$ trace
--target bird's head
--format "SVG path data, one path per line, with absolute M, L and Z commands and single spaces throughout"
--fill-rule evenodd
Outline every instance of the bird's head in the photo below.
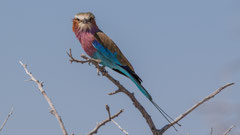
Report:
M 73 20 L 73 30 L 75 33 L 84 32 L 95 32 L 99 29 L 98 28 L 95 21 L 95 16 L 90 12 L 86 12 L 84 13 L 80 13 L 76 14 Z

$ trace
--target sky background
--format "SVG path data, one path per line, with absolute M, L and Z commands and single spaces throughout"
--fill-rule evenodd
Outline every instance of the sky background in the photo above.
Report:
M 18 61 L 20 60 L 27 64 L 29 69 L 37 79 L 44 82 L 44 88 L 61 116 L 69 133 L 85 134 L 94 128 L 97 122 L 104 120 L 108 117 L 105 108 L 106 103 L 110 106 L 112 114 L 124 108 L 124 112 L 116 120 L 131 135 L 149 135 L 151 132 L 144 119 L 128 98 L 122 94 L 111 96 L 106 94 L 117 89 L 110 81 L 103 77 L 97 76 L 96 69 L 85 64 L 70 64 L 66 52 L 71 47 L 74 55 L 77 59 L 84 53 L 72 30 L 72 19 L 76 13 L 89 11 L 95 14 L 97 23 L 102 30 L 113 39 L 135 68 L 136 73 L 142 78 L 144 86 L 160 106 L 174 118 L 184 112 L 197 102 L 228 82 L 237 82 L 234 86 L 228 88 L 213 99 L 195 110 L 181 121 L 182 127 L 177 127 L 179 131 L 175 132 L 171 127 L 165 135 L 200 135 L 209 134 L 212 127 L 214 134 L 221 134 L 232 125 L 238 126 L 230 132 L 235 135 L 240 133 L 240 91 L 239 87 L 240 75 L 240 0 L 156 0 L 141 1 L 135 0 L 120 0 L 116 1 L 110 0 L 73 0 L 69 1 L 63 0 L 0 0 L 0 7 L 0 119 L 0 124 L 4 121 L 11 107 L 14 106 L 14 112 L 0 135 L 44 135 L 58 135 L 62 134 L 56 119 L 49 112 L 49 106 L 33 82 L 23 82 L 29 79 Z M 159 113 L 130 80 L 108 69 L 111 74 L 136 96 L 152 117 L 157 127 L 160 128 L 167 123 Z M 99 130 L 98 135 L 119 135 L 123 134 L 113 123 L 109 123 Z

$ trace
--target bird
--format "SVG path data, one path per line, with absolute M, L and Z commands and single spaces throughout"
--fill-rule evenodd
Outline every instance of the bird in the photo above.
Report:
M 133 67 L 118 47 L 111 38 L 110 38 L 97 26 L 94 14 L 90 12 L 80 12 L 82 13 L 78 13 L 74 16 L 73 21 L 72 29 L 75 34 L 77 39 L 79 40 L 84 51 L 92 58 L 100 60 L 100 64 L 109 68 L 125 76 L 131 80 L 138 88 L 144 95 L 157 109 L 170 124 L 171 124 L 170 120 L 169 119 L 173 120 L 167 113 L 154 102 L 152 97 L 149 93 L 142 85 L 142 81 L 140 77 L 136 74 Z

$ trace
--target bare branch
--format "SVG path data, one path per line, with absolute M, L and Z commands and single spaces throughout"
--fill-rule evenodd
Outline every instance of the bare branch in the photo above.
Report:
M 223 135 L 226 135 L 231 132 L 231 131 L 235 126 L 236 125 L 232 125 Z
M 135 97 L 133 93 L 131 93 L 122 85 L 115 79 L 110 75 L 108 73 L 105 69 L 104 67 L 99 65 L 99 62 L 96 62 L 96 60 L 88 57 L 84 55 L 80 56 L 88 62 L 93 64 L 102 74 L 102 75 L 106 77 L 119 88 L 115 91 L 111 93 L 109 93 L 109 95 L 113 95 L 117 93 L 121 92 L 127 95 L 132 101 L 135 107 L 138 109 L 145 119 L 147 123 L 153 134 L 154 135 L 161 135 L 172 126 L 175 124 L 176 124 L 183 118 L 199 106 L 205 102 L 212 98 L 224 89 L 234 84 L 235 83 L 231 83 L 227 84 L 205 98 L 201 101 L 196 104 L 191 108 L 189 109 L 184 113 L 180 115 L 170 124 L 165 125 L 164 127 L 159 130 L 155 127 L 155 125 L 152 120 L 151 116 L 149 115 L 145 109 L 139 102 Z M 74 58 L 73 57 L 70 49 L 70 53 L 67 53 L 70 58 L 70 62 L 75 62 L 79 63 L 79 60 L 77 60 Z M 81 61 L 80 63 L 82 63 Z
M 219 93 L 224 89 L 232 85 L 234 85 L 234 83 L 229 83 L 221 87 L 214 92 L 208 96 L 206 97 L 202 100 L 193 106 L 184 113 L 180 115 L 170 124 L 169 124 L 161 129 L 161 132 L 164 133 L 167 129 L 171 127 L 171 125 L 173 125 L 180 121 L 182 119 L 191 112 L 205 102 L 212 98 Z
M 12 106 L 11 110 L 7 116 L 0 129 L 0 133 L 6 124 L 9 118 L 13 113 L 13 108 Z
M 106 109 L 108 113 L 109 119 L 111 119 L 111 120 L 121 131 L 127 135 L 128 135 L 128 132 L 123 129 L 117 122 L 112 119 L 111 118 L 110 108 L 107 104 L 106 106 Z
M 127 95 L 132 101 L 134 105 L 140 112 L 142 114 L 151 130 L 154 135 L 160 135 L 159 132 L 159 131 L 155 126 L 150 115 L 149 115 L 145 109 L 139 102 L 135 97 L 133 93 L 131 93 L 122 85 L 115 79 L 110 75 L 108 73 L 103 66 L 100 66 L 98 62 L 95 61 L 97 60 L 88 57 L 84 55 L 81 55 L 82 58 L 91 63 L 101 72 L 103 76 L 107 77 L 110 81 L 118 87 L 118 90 L 114 92 L 110 93 L 109 94 L 109 95 L 113 95 L 117 93 L 121 92 Z M 69 53 L 67 53 L 70 58 L 70 62 L 83 63 L 78 61 L 81 61 L 74 58 L 73 57 L 71 52 L 71 48 Z
M 108 113 L 109 116 L 108 119 L 105 120 L 97 124 L 95 128 L 90 132 L 86 135 L 92 135 L 97 133 L 99 128 L 103 126 L 107 123 L 109 122 L 120 115 L 123 111 L 123 109 L 119 111 L 119 112 L 112 116 L 110 116 L 110 110 L 108 105 L 106 105 L 106 109 Z
M 63 135 L 68 135 L 68 134 L 66 130 L 62 120 L 60 116 L 57 112 L 51 100 L 47 95 L 43 88 L 43 82 L 41 82 L 34 77 L 31 72 L 28 71 L 27 66 L 28 65 L 24 64 L 20 61 L 19 62 L 23 67 L 26 73 L 26 74 L 30 76 L 30 80 L 35 82 L 37 85 L 39 90 L 44 97 L 48 103 L 51 109 L 50 111 L 52 115 L 53 114 L 55 116 L 58 121 L 60 125 L 60 127 L 62 131 Z

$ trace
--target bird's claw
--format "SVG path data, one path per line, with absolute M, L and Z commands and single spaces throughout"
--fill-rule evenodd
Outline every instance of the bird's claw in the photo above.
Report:
M 100 76 L 100 71 L 97 67 L 97 75 Z

